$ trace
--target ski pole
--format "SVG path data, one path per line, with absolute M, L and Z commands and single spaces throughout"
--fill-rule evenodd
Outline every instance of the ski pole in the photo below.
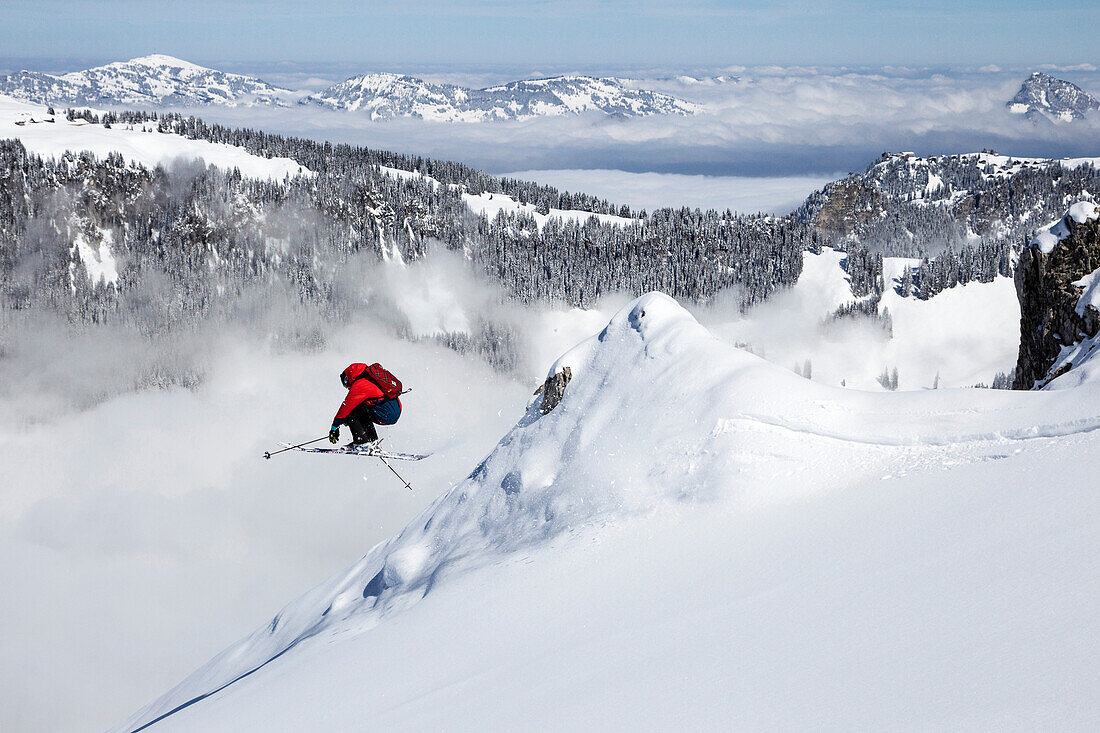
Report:
M 290 446 L 283 449 L 272 452 L 264 452 L 264 459 L 269 459 L 274 455 L 297 448 L 326 439 L 327 435 L 319 438 L 304 442 L 294 446 Z
M 380 459 L 394 474 L 411 492 L 412 489 L 411 484 L 404 479 L 382 456 L 378 456 L 374 456 Z

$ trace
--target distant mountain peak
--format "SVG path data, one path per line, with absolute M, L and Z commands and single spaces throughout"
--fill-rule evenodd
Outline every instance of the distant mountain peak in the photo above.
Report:
M 1076 85 L 1036 70 L 1025 80 L 1017 93 L 1006 105 L 1010 112 L 1024 115 L 1035 122 L 1044 119 L 1062 122 L 1068 122 L 1083 119 L 1088 112 L 1100 109 L 1100 102 Z
M 57 105 L 115 107 L 123 106 L 142 107 L 223 105 L 227 106 L 284 105 L 295 93 L 271 85 L 257 78 L 215 70 L 164 54 L 153 54 L 59 75 L 24 70 L 0 79 L 0 93 L 29 102 Z
M 569 75 L 513 81 L 480 89 L 472 89 L 452 84 L 431 82 L 412 76 L 387 73 L 368 73 L 348 79 L 303 100 L 302 104 L 314 104 L 332 109 L 367 112 L 374 119 L 410 117 L 443 121 L 472 122 L 581 114 L 594 111 L 623 118 L 666 114 L 689 115 L 699 111 L 696 105 L 661 93 L 628 87 L 619 79 Z
M 144 56 L 138 57 L 122 62 L 114 62 L 118 65 L 151 66 L 174 68 L 182 68 L 205 71 L 213 70 L 166 54 L 151 54 Z

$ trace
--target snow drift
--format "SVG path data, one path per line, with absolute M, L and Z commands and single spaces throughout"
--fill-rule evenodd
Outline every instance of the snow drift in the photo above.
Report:
M 523 417 L 475 469 L 394 537 L 298 600 L 126 723 L 121 729 L 296 729 L 322 726 L 399 729 L 640 725 L 866 727 L 940 725 L 979 727 L 995 722 L 1080 724 L 1092 715 L 1083 701 L 1098 636 L 1080 573 L 1095 559 L 1097 499 L 1086 485 L 1096 466 L 1066 460 L 1066 450 L 1096 449 L 1100 416 L 1100 385 L 1027 395 L 981 389 L 876 394 L 821 386 L 717 341 L 672 299 L 651 293 L 622 308 L 601 332 L 560 357 L 551 374 L 569 365 L 573 376 L 558 407 L 543 416 L 534 397 Z M 990 574 L 991 551 L 1022 566 Z M 970 603 L 961 611 L 935 604 L 960 592 Z M 965 640 L 979 623 L 987 623 L 985 646 Z M 1063 488 L 1048 507 L 1030 492 Z M 945 701 L 945 692 L 962 689 L 975 697 Z M 912 684 L 895 689 L 900 676 L 912 673 Z M 977 665 L 970 680 L 959 679 L 967 665 Z M 1052 572 L 1052 553 L 1068 564 Z M 1015 650 L 1021 665 L 1002 658 Z M 840 663 L 846 676 L 830 679 Z

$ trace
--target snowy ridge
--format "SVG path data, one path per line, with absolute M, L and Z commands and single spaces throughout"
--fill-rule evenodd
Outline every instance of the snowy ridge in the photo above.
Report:
M 0 79 L 0 93 L 26 101 L 57 106 L 129 107 L 193 106 L 220 105 L 233 107 L 238 106 L 271 105 L 284 106 L 297 95 L 289 90 L 278 88 L 253 77 L 225 72 L 204 67 L 166 55 L 156 54 L 60 75 L 24 70 Z
M 669 297 L 650 293 L 622 308 L 601 332 L 560 357 L 550 373 L 569 366 L 574 374 L 558 407 L 542 416 L 535 397 L 521 420 L 467 478 L 449 490 L 394 538 L 373 548 L 362 560 L 284 608 L 271 622 L 221 654 L 119 729 L 138 730 L 154 721 L 158 730 L 269 728 L 291 730 L 319 722 L 425 728 L 450 709 L 431 694 L 461 683 L 446 670 L 466 656 L 436 648 L 431 665 L 412 663 L 432 679 L 409 687 L 387 687 L 404 676 L 410 651 L 369 632 L 383 622 L 399 640 L 407 637 L 409 623 L 441 645 L 462 644 L 446 632 L 433 634 L 433 617 L 451 628 L 446 606 L 409 614 L 441 593 L 448 604 L 469 603 L 474 571 L 492 571 L 507 584 L 519 575 L 502 576 L 502 563 L 568 549 L 567 539 L 595 526 L 651 515 L 658 508 L 737 501 L 742 507 L 790 502 L 797 496 L 838 490 L 857 481 L 876 482 L 929 466 L 1002 460 L 1037 438 L 1044 447 L 1054 436 L 1087 439 L 1100 427 L 1100 385 L 1092 383 L 1071 392 L 1020 395 L 998 391 L 962 390 L 877 394 L 823 387 L 720 343 Z M 576 675 L 579 640 L 557 640 L 542 648 L 539 668 L 564 653 L 569 682 L 556 679 L 552 710 L 569 709 L 589 681 Z M 464 703 L 499 711 L 501 698 L 521 707 L 541 699 L 542 689 L 532 684 L 519 702 L 490 685 L 462 688 Z M 639 645 L 634 632 L 606 637 L 596 648 L 615 655 Z M 679 581 L 674 575 L 639 578 L 655 603 Z M 707 629 L 711 646 L 729 616 L 695 615 L 689 627 Z M 554 596 L 568 598 L 570 585 L 587 582 L 569 565 Z M 646 628 L 644 648 L 676 627 L 653 622 Z M 662 679 L 663 664 L 643 668 L 641 672 L 668 683 L 677 679 L 675 670 Z M 558 621 L 573 635 L 582 621 L 559 612 Z M 630 710 L 610 697 L 610 718 Z M 682 533 L 674 539 L 688 552 L 692 544 Z M 712 705 L 738 705 L 726 695 Z M 725 566 L 711 559 L 710 573 Z M 806 481 L 791 481 L 791 470 Z M 720 665 L 713 673 L 732 674 Z
M 301 104 L 313 104 L 332 109 L 364 112 L 374 119 L 410 117 L 449 122 L 479 122 L 491 120 L 517 120 L 548 116 L 574 115 L 593 111 L 615 116 L 634 117 L 665 114 L 690 115 L 700 110 L 696 105 L 661 93 L 629 88 L 617 79 L 570 76 L 518 81 L 482 89 L 472 89 L 450 84 L 433 83 L 411 76 L 386 73 L 372 73 L 351 78 L 302 100 Z

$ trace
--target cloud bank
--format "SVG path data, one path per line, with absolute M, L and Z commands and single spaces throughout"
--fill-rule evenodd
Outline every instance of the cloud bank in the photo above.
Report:
M 1100 117 L 1069 125 L 1037 125 L 1007 112 L 1004 106 L 1030 70 L 1001 68 L 940 70 L 899 68 L 851 69 L 730 67 L 687 76 L 654 71 L 630 77 L 630 84 L 671 94 L 706 106 L 706 113 L 688 117 L 609 118 L 601 115 L 473 124 L 436 123 L 409 119 L 373 123 L 359 115 L 301 108 L 286 110 L 203 110 L 203 115 L 226 123 L 462 161 L 488 171 L 594 169 L 724 176 L 806 176 L 861 169 L 883 151 L 913 150 L 924 155 L 969 152 L 991 147 L 1007 154 L 1057 157 L 1096 154 Z M 1057 72 L 1100 97 L 1100 73 L 1083 67 Z

